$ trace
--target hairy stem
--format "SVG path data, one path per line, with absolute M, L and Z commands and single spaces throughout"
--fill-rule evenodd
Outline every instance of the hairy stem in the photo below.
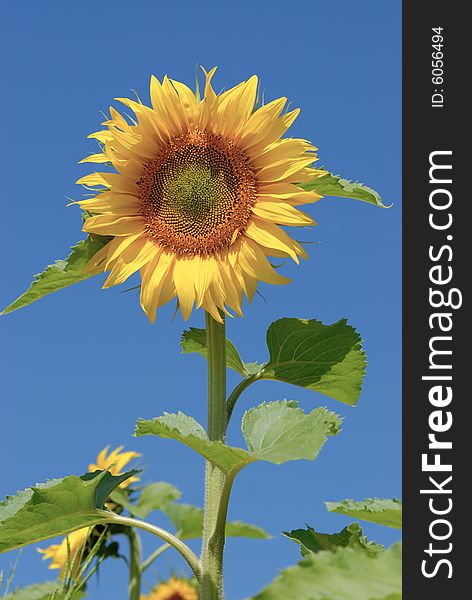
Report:
M 121 524 L 127 526 L 142 529 L 160 538 L 169 544 L 180 553 L 187 562 L 197 579 L 200 580 L 201 572 L 200 561 L 193 551 L 181 540 L 172 534 L 165 530 L 144 521 L 137 519 L 103 511 L 104 515 L 108 522 Z
M 209 547 L 215 556 L 215 561 L 222 566 L 223 562 L 223 556 L 225 540 L 225 534 L 228 510 L 229 502 L 232 488 L 237 471 L 233 471 L 230 475 L 226 476 L 221 493 L 214 530 L 209 540 Z
M 138 534 L 136 532 L 131 526 L 126 529 L 126 534 L 128 538 L 130 547 L 129 576 L 129 581 L 128 594 L 129 600 L 140 600 L 141 592 L 141 541 Z
M 216 531 L 218 513 L 222 492 L 225 482 L 224 474 L 215 466 L 207 461 L 205 480 L 205 509 L 201 559 L 202 571 L 200 586 L 200 600 L 223 600 L 223 584 L 222 565 L 224 541 L 224 528 L 222 533 Z M 219 323 L 210 315 L 206 312 L 206 334 L 208 366 L 208 422 L 207 431 L 210 440 L 224 442 L 227 422 L 226 401 L 226 336 L 224 323 Z M 211 541 L 218 540 L 218 547 Z

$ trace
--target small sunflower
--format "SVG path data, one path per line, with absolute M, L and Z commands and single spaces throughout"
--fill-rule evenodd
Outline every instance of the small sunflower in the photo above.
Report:
M 89 534 L 89 528 L 82 528 L 69 534 L 58 544 L 51 545 L 44 549 L 39 548 L 37 549 L 43 556 L 43 560 L 52 559 L 48 569 L 60 569 L 60 578 L 62 579 L 71 566 L 71 571 L 70 575 L 75 576 L 80 568 L 80 562 L 79 558 L 83 548 L 87 541 Z M 98 455 L 95 463 L 89 463 L 88 472 L 93 472 L 99 470 L 107 470 L 113 475 L 121 475 L 126 465 L 133 459 L 141 456 L 140 454 L 133 451 L 122 452 L 124 446 L 120 446 L 109 453 L 109 446 L 106 446 Z M 137 477 L 132 477 L 121 483 L 119 487 L 126 488 L 131 483 L 140 479 Z
M 141 600 L 198 600 L 198 594 L 195 588 L 190 584 L 188 580 L 172 577 L 166 582 L 160 583 L 150 594 L 141 596 Z
M 126 465 L 132 460 L 141 456 L 142 455 L 133 451 L 122 452 L 124 446 L 120 446 L 109 452 L 109 446 L 107 446 L 97 455 L 96 463 L 89 464 L 88 471 L 93 472 L 99 470 L 108 470 L 113 475 L 117 476 L 122 474 Z M 139 477 L 132 477 L 121 483 L 119 487 L 124 488 L 128 487 L 131 483 L 139 481 Z
M 274 270 L 267 256 L 290 257 L 297 263 L 306 256 L 304 249 L 279 226 L 313 226 L 313 219 L 295 207 L 321 199 L 315 192 L 306 192 L 299 185 L 322 174 L 311 166 L 316 159 L 316 148 L 304 139 L 282 138 L 299 113 L 299 109 L 283 113 L 287 98 L 280 98 L 260 107 L 256 106 L 258 79 L 254 76 L 218 96 L 211 86 L 215 68 L 207 72 L 203 100 L 184 84 L 164 77 L 162 83 L 152 76 L 150 90 L 152 108 L 128 99 L 117 99 L 135 113 L 135 120 L 127 120 L 112 107 L 106 129 L 90 135 L 102 144 L 102 152 L 88 157 L 84 161 L 111 164 L 117 173 L 95 172 L 77 181 L 97 192 L 96 196 L 78 203 L 91 215 L 85 222 L 84 231 L 114 237 L 87 264 L 88 273 L 110 272 L 104 284 L 105 288 L 122 283 L 139 269 L 141 276 L 141 306 L 152 323 L 156 319 L 156 309 L 176 296 L 184 319 L 188 319 L 194 305 L 205 310 L 221 323 L 220 312 L 242 314 L 243 294 L 251 301 L 259 281 L 283 285 L 290 281 Z
M 88 538 L 89 528 L 82 528 L 69 534 L 58 544 L 54 544 L 44 549 L 39 548 L 37 549 L 43 556 L 43 560 L 51 559 L 51 563 L 48 568 L 51 569 L 60 569 L 60 578 L 63 579 L 66 574 L 70 574 L 73 578 L 77 574 L 80 568 L 80 556 Z

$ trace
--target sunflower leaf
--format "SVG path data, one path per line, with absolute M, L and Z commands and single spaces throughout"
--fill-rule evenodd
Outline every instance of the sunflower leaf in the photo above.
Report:
M 18 589 L 4 597 L 3 600 L 79 600 L 84 597 L 84 592 L 76 590 L 72 592 L 68 590 L 64 590 L 57 581 L 49 581 L 37 584 L 33 584 L 23 588 Z
M 5 596 L 5 600 L 47 600 L 55 595 L 60 589 L 57 581 L 48 581 L 46 582 L 37 584 L 33 584 L 23 588 L 20 588 Z
M 361 347 L 361 338 L 354 328 L 348 325 L 345 319 L 331 325 L 325 325 L 319 321 L 290 318 L 283 318 L 271 324 L 267 332 L 267 343 L 271 359 L 264 367 L 260 378 L 281 381 L 313 390 L 352 406 L 357 403 L 365 370 L 365 355 Z
M 64 260 L 58 260 L 54 263 L 46 267 L 44 271 L 34 276 L 33 281 L 27 291 L 20 296 L 8 306 L 3 311 L 0 315 L 5 315 L 19 309 L 27 306 L 47 295 L 51 293 L 92 277 L 92 275 L 84 272 L 84 268 L 87 262 L 107 243 L 113 238 L 106 236 L 94 235 L 90 235 L 84 240 L 79 241 L 76 245 L 72 247 L 70 255 Z
M 320 533 L 311 527 L 307 525 L 305 529 L 298 529 L 282 533 L 287 537 L 300 545 L 302 557 L 312 553 L 316 554 L 322 551 L 328 550 L 332 551 L 339 547 L 344 547 L 348 546 L 355 547 L 360 546 L 370 554 L 377 554 L 385 549 L 383 546 L 369 541 L 362 534 L 362 530 L 358 523 L 352 523 L 337 533 L 331 534 Z
M 162 510 L 174 524 L 179 538 L 185 539 L 202 538 L 204 511 L 199 507 L 181 503 L 171 503 Z M 263 529 L 253 525 L 237 521 L 226 523 L 226 537 L 243 537 L 257 539 L 269 539 L 271 536 Z
M 366 202 L 382 208 L 390 208 L 383 203 L 379 194 L 373 189 L 359 182 L 352 182 L 330 173 L 317 178 L 308 183 L 298 184 L 304 189 L 308 191 L 314 191 L 322 196 L 344 197 L 358 200 Z
M 191 328 L 183 332 L 180 344 L 183 354 L 194 353 L 198 353 L 207 358 L 206 332 L 205 329 Z M 258 363 L 247 363 L 243 362 L 238 351 L 230 340 L 226 339 L 226 361 L 227 367 L 234 370 L 244 377 L 247 377 L 256 372 L 260 371 L 261 367 Z
M 284 600 L 291 597 L 301 600 L 402 600 L 401 581 L 401 544 L 396 544 L 386 551 L 371 556 L 361 547 L 342 547 L 333 552 L 327 551 L 308 555 L 296 565 L 283 570 L 262 592 L 255 596 L 252 600 Z
M 133 515 L 143 519 L 147 517 L 152 512 L 156 510 L 164 510 L 168 504 L 180 498 L 181 492 L 172 484 L 165 482 L 155 482 L 147 485 L 142 488 L 136 503 L 134 504 L 129 500 L 127 494 L 120 488 L 115 489 L 111 496 L 113 501 L 123 506 Z
M 169 414 L 150 420 L 138 420 L 135 436 L 139 437 L 148 434 L 178 440 L 193 449 L 228 475 L 237 473 L 242 467 L 261 459 L 278 465 L 291 460 L 307 459 L 312 460 L 316 458 L 328 436 L 338 434 L 340 426 L 340 420 L 338 416 L 324 408 L 319 408 L 306 415 L 295 402 L 277 401 L 252 408 L 243 415 L 242 430 L 249 450 L 225 445 L 221 442 L 210 441 L 204 429 L 198 422 L 182 413 Z
M 384 499 L 374 498 L 372 499 L 365 499 L 361 501 L 345 500 L 338 502 L 325 502 L 328 511 L 341 514 L 362 520 L 398 529 L 402 529 L 402 502 L 398 499 Z
M 118 476 L 113 476 L 107 471 L 98 471 L 80 476 L 69 476 L 62 479 L 52 480 L 20 492 L 15 496 L 9 497 L 0 504 L 0 553 L 43 540 L 72 532 L 78 529 L 106 522 L 107 512 L 103 510 L 105 501 L 116 487 L 140 471 L 133 470 Z

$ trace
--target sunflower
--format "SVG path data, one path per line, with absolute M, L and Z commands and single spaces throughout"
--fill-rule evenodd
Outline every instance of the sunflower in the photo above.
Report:
M 60 543 L 51 545 L 44 549 L 39 548 L 37 549 L 43 556 L 43 560 L 52 559 L 48 569 L 60 569 L 60 578 L 63 578 L 70 565 L 71 569 L 71 575 L 76 576 L 80 566 L 80 562 L 79 558 L 86 543 L 89 533 L 89 528 L 82 528 L 71 533 L 64 537 Z M 122 452 L 124 446 L 120 446 L 109 453 L 109 446 L 106 446 L 98 455 L 95 463 L 89 463 L 88 472 L 94 472 L 98 470 L 107 470 L 113 475 L 121 475 L 126 465 L 133 459 L 141 456 L 140 454 L 133 451 Z M 139 480 L 139 477 L 132 477 L 121 483 L 119 487 L 126 488 L 131 483 Z M 107 506 L 111 511 L 112 509 L 107 502 Z
M 195 588 L 185 579 L 179 579 L 172 576 L 167 582 L 159 584 L 150 594 L 141 596 L 141 600 L 198 600 L 198 594 Z
M 275 271 L 267 257 L 290 257 L 297 263 L 307 256 L 300 243 L 291 238 L 280 226 L 305 226 L 315 224 L 312 218 L 295 207 L 320 200 L 320 196 L 298 186 L 324 173 L 313 168 L 316 148 L 304 139 L 282 138 L 299 114 L 299 109 L 283 112 L 287 99 L 283 97 L 261 106 L 257 105 L 258 78 L 254 76 L 219 95 L 215 93 L 211 83 L 216 67 L 206 74 L 203 99 L 184 84 L 164 77 L 161 84 L 153 75 L 150 86 L 151 107 L 129 99 L 117 99 L 134 112 L 136 118 L 128 120 L 111 107 L 105 129 L 90 135 L 102 144 L 102 152 L 88 157 L 83 161 L 112 164 L 117 173 L 96 172 L 77 180 L 98 195 L 78 203 L 91 216 L 85 220 L 84 232 L 114 237 L 89 262 L 86 268 L 89 273 L 110 271 L 103 288 L 118 285 L 139 270 L 141 275 L 140 304 L 152 323 L 158 308 L 176 296 L 184 319 L 188 319 L 194 305 L 205 310 L 221 323 L 221 313 L 242 315 L 243 294 L 251 301 L 259 281 L 283 285 L 290 281 Z
M 142 455 L 133 451 L 122 452 L 124 446 L 120 446 L 109 453 L 109 446 L 107 446 L 97 455 L 96 463 L 89 464 L 88 471 L 93 472 L 99 470 L 108 470 L 113 475 L 117 476 L 122 474 L 126 465 L 133 459 L 141 456 Z M 138 481 L 139 477 L 132 477 L 121 483 L 119 487 L 126 488 L 132 483 Z
M 43 556 L 43 560 L 51 559 L 51 563 L 48 568 L 51 569 L 60 569 L 60 578 L 63 579 L 65 575 L 76 576 L 80 568 L 81 556 L 82 552 L 87 540 L 89 532 L 89 528 L 82 528 L 69 534 L 58 544 L 51 545 L 44 549 L 39 548 L 37 549 Z

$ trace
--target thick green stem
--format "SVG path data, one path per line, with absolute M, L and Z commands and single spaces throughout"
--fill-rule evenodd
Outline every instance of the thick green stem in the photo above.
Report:
M 167 531 L 161 528 L 141 520 L 116 514 L 108 511 L 96 511 L 104 515 L 104 522 L 115 523 L 131 527 L 142 529 L 160 538 L 169 544 L 180 553 L 187 562 L 197 579 L 200 580 L 201 572 L 200 561 L 193 551 L 181 540 Z
M 129 600 L 140 600 L 141 592 L 141 541 L 138 535 L 132 527 L 129 527 L 126 534 L 128 538 L 130 546 L 129 575 L 129 586 L 128 588 Z
M 238 471 L 234 471 L 226 477 L 223 486 L 218 507 L 215 525 L 213 532 L 209 540 L 209 547 L 214 555 L 216 564 L 223 565 L 223 555 L 225 540 L 225 534 L 229 502 L 234 479 Z
M 206 466 L 205 489 L 205 511 L 201 558 L 202 574 L 200 585 L 200 600 L 223 600 L 223 579 L 222 572 L 223 550 L 225 538 L 224 532 L 217 531 L 218 514 L 222 492 L 225 482 L 224 474 L 215 466 L 207 461 Z M 226 430 L 227 417 L 226 406 L 226 336 L 224 323 L 219 323 L 210 315 L 206 312 L 206 334 L 208 366 L 208 424 L 207 431 L 210 440 L 224 442 Z

